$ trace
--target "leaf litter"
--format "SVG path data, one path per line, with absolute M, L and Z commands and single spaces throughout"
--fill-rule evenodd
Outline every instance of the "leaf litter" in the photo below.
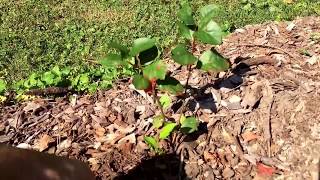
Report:
M 157 144 L 157 148 L 163 148 L 164 154 L 160 155 L 150 150 L 144 139 L 153 136 L 156 132 L 152 118 L 160 114 L 160 110 L 153 108 L 153 100 L 144 92 L 128 87 L 129 82 L 119 82 L 111 89 L 91 96 L 87 95 L 57 98 L 53 100 L 41 99 L 0 107 L 0 141 L 9 144 L 23 148 L 30 148 L 40 151 L 79 159 L 89 164 L 98 179 L 239 179 L 319 179 L 320 141 L 320 115 L 319 111 L 320 97 L 318 90 L 320 86 L 320 66 L 319 62 L 320 44 L 313 36 L 320 31 L 320 17 L 305 17 L 289 22 L 274 23 L 270 22 L 259 25 L 250 25 L 236 31 L 228 36 L 217 50 L 232 63 L 232 70 L 221 73 L 202 73 L 195 70 L 190 77 L 190 92 L 192 96 L 184 109 L 186 116 L 195 115 L 200 121 L 199 130 L 188 136 L 176 133 Z M 175 107 L 180 98 L 171 98 L 172 105 L 166 107 L 166 115 L 179 120 L 179 107 Z M 182 82 L 186 80 L 187 72 L 183 67 L 174 77 Z M 212 47 L 199 46 L 195 48 L 198 55 Z M 176 64 L 170 63 L 169 69 L 177 69 Z M 301 53 L 302 48 L 312 56 Z M 171 57 L 167 57 L 168 62 L 172 62 Z

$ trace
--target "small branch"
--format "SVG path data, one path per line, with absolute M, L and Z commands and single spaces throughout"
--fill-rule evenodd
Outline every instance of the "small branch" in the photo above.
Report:
M 184 94 L 186 97 L 189 82 L 190 76 L 191 78 L 192 69 L 192 65 L 188 65 L 187 67 L 188 71 L 188 74 L 186 83 L 184 91 Z
M 136 55 L 136 57 L 135 57 L 137 61 L 139 71 L 141 74 L 142 69 L 141 62 L 139 56 L 140 55 Z
M 152 90 L 153 95 L 154 99 L 154 102 L 155 100 L 160 109 L 161 113 L 164 118 L 167 118 L 165 114 L 162 106 L 158 96 L 157 97 L 156 87 L 154 86 Z

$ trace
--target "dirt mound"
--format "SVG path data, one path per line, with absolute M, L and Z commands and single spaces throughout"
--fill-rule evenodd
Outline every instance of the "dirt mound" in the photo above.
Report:
M 0 111 L 0 142 L 6 143 L 25 148 L 31 148 L 41 151 L 79 159 L 88 163 L 99 179 L 269 179 L 319 179 L 320 137 L 320 97 L 319 93 L 320 83 L 320 17 L 306 17 L 290 22 L 276 23 L 248 26 L 237 30 L 225 39 L 224 43 L 216 49 L 231 60 L 233 70 L 217 74 L 210 74 L 194 71 L 189 82 L 192 96 L 188 99 L 187 114 L 195 114 L 202 123 L 198 133 L 186 136 L 176 133 L 167 141 L 161 144 L 167 153 L 161 156 L 157 156 L 149 150 L 142 137 L 155 133 L 151 123 L 154 115 L 160 112 L 152 107 L 152 99 L 145 94 L 131 89 L 127 81 L 119 82 L 113 89 L 90 96 L 55 98 L 57 99 L 40 99 L 15 105 L 2 107 Z M 175 104 L 166 112 L 174 117 L 181 104 L 179 99 L 175 99 Z M 174 76 L 182 81 L 186 79 L 186 71 L 182 68 Z M 197 46 L 198 54 L 211 47 Z M 173 63 L 171 69 L 178 68 Z

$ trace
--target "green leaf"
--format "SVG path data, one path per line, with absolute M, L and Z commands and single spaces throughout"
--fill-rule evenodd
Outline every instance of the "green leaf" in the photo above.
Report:
M 164 95 L 162 95 L 159 100 L 161 105 L 164 109 L 167 109 L 171 104 L 171 98 L 166 94 Z
M 139 38 L 134 41 L 133 45 L 129 54 L 131 55 L 129 56 L 133 56 L 133 57 L 137 55 L 141 52 L 145 51 L 155 46 L 155 41 L 154 39 L 146 38 Z
M 163 115 L 157 115 L 159 116 L 155 116 L 153 119 L 153 123 L 152 121 L 153 127 L 158 129 L 159 128 L 163 125 L 165 118 L 164 119 Z
M 81 74 L 79 78 L 79 84 L 82 85 L 88 85 L 90 83 L 90 79 L 88 75 L 89 74 Z
M 228 60 L 221 56 L 217 51 L 213 50 L 207 50 L 201 55 L 200 60 L 197 66 L 199 66 L 202 70 L 210 72 L 218 72 L 225 71 L 228 69 L 229 69 L 230 64 Z
M 4 80 L 0 79 L 0 93 L 4 92 L 6 89 L 6 82 Z
M 62 76 L 60 75 L 62 74 L 59 67 L 57 66 L 55 66 L 52 70 L 53 73 L 58 76 Z
M 45 82 L 46 85 L 52 85 L 54 82 L 55 75 L 51 72 L 49 71 L 50 72 L 45 72 L 41 78 L 42 81 Z
M 158 80 L 157 83 L 159 90 L 175 95 L 179 95 L 183 93 L 184 91 L 184 89 L 180 82 L 176 79 L 172 77 L 168 76 L 166 76 L 165 80 Z
M 199 28 L 201 29 L 205 27 L 211 20 L 219 14 L 220 13 L 218 13 L 220 9 L 219 6 L 212 4 L 210 5 L 205 6 L 200 9 L 200 19 Z
M 122 45 L 118 42 L 116 41 L 112 41 L 114 42 L 109 43 L 109 48 L 114 48 L 120 51 L 121 55 L 122 58 L 126 58 L 127 57 L 129 52 L 128 48 Z
M 195 37 L 202 42 L 205 43 L 213 45 L 220 45 L 222 42 L 222 38 L 224 34 L 222 30 L 219 25 L 215 22 L 214 21 L 210 21 L 204 28 L 200 29 L 196 32 L 195 33 Z
M 167 68 L 167 66 L 161 61 L 157 61 L 147 66 L 143 69 L 143 73 L 144 77 L 150 80 L 155 80 L 159 79 L 161 80 L 165 79 Z
M 100 61 L 100 64 L 105 67 L 116 66 L 124 65 L 125 63 L 125 62 L 122 57 L 121 55 L 117 54 L 108 54 L 107 56 Z
M 141 90 L 145 90 L 151 87 L 151 85 L 150 81 L 141 75 L 135 75 L 133 79 L 133 85 L 134 85 L 136 89 Z
M 194 31 L 193 31 L 187 26 L 182 23 L 178 23 L 179 31 L 182 37 L 183 37 L 190 40 L 193 38 Z
M 166 124 L 165 124 L 163 128 L 162 128 L 160 132 L 159 137 L 161 140 L 165 139 L 169 136 L 176 126 L 178 124 L 170 122 Z
M 184 134 L 189 134 L 194 132 L 194 131 L 198 130 L 198 126 L 199 124 L 198 120 L 194 117 L 188 117 L 183 120 L 180 120 L 181 126 L 180 128 L 181 132 L 186 133 Z
M 181 8 L 178 12 L 178 16 L 181 21 L 184 22 L 185 25 L 193 25 L 195 24 L 192 13 L 192 10 L 188 2 L 189 1 L 185 1 L 181 4 Z
M 145 136 L 144 139 L 144 140 L 148 145 L 150 148 L 150 149 L 154 150 L 158 150 L 159 148 L 159 146 L 157 140 L 153 137 L 149 136 Z
M 182 44 L 178 44 L 172 51 L 172 57 L 174 60 L 176 62 L 182 65 L 190 65 L 194 64 L 197 60 L 197 59 L 193 54 L 188 51 L 186 47 Z
M 66 75 L 65 76 L 69 75 L 69 74 L 71 70 L 71 68 L 70 67 L 66 67 L 61 70 L 62 75 Z

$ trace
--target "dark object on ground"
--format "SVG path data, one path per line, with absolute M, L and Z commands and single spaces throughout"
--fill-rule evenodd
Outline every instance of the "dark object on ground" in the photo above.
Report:
M 30 150 L 15 148 L 4 144 L 0 144 L 0 179 L 3 180 L 95 180 L 94 176 L 87 165 L 81 161 L 57 156 Z

